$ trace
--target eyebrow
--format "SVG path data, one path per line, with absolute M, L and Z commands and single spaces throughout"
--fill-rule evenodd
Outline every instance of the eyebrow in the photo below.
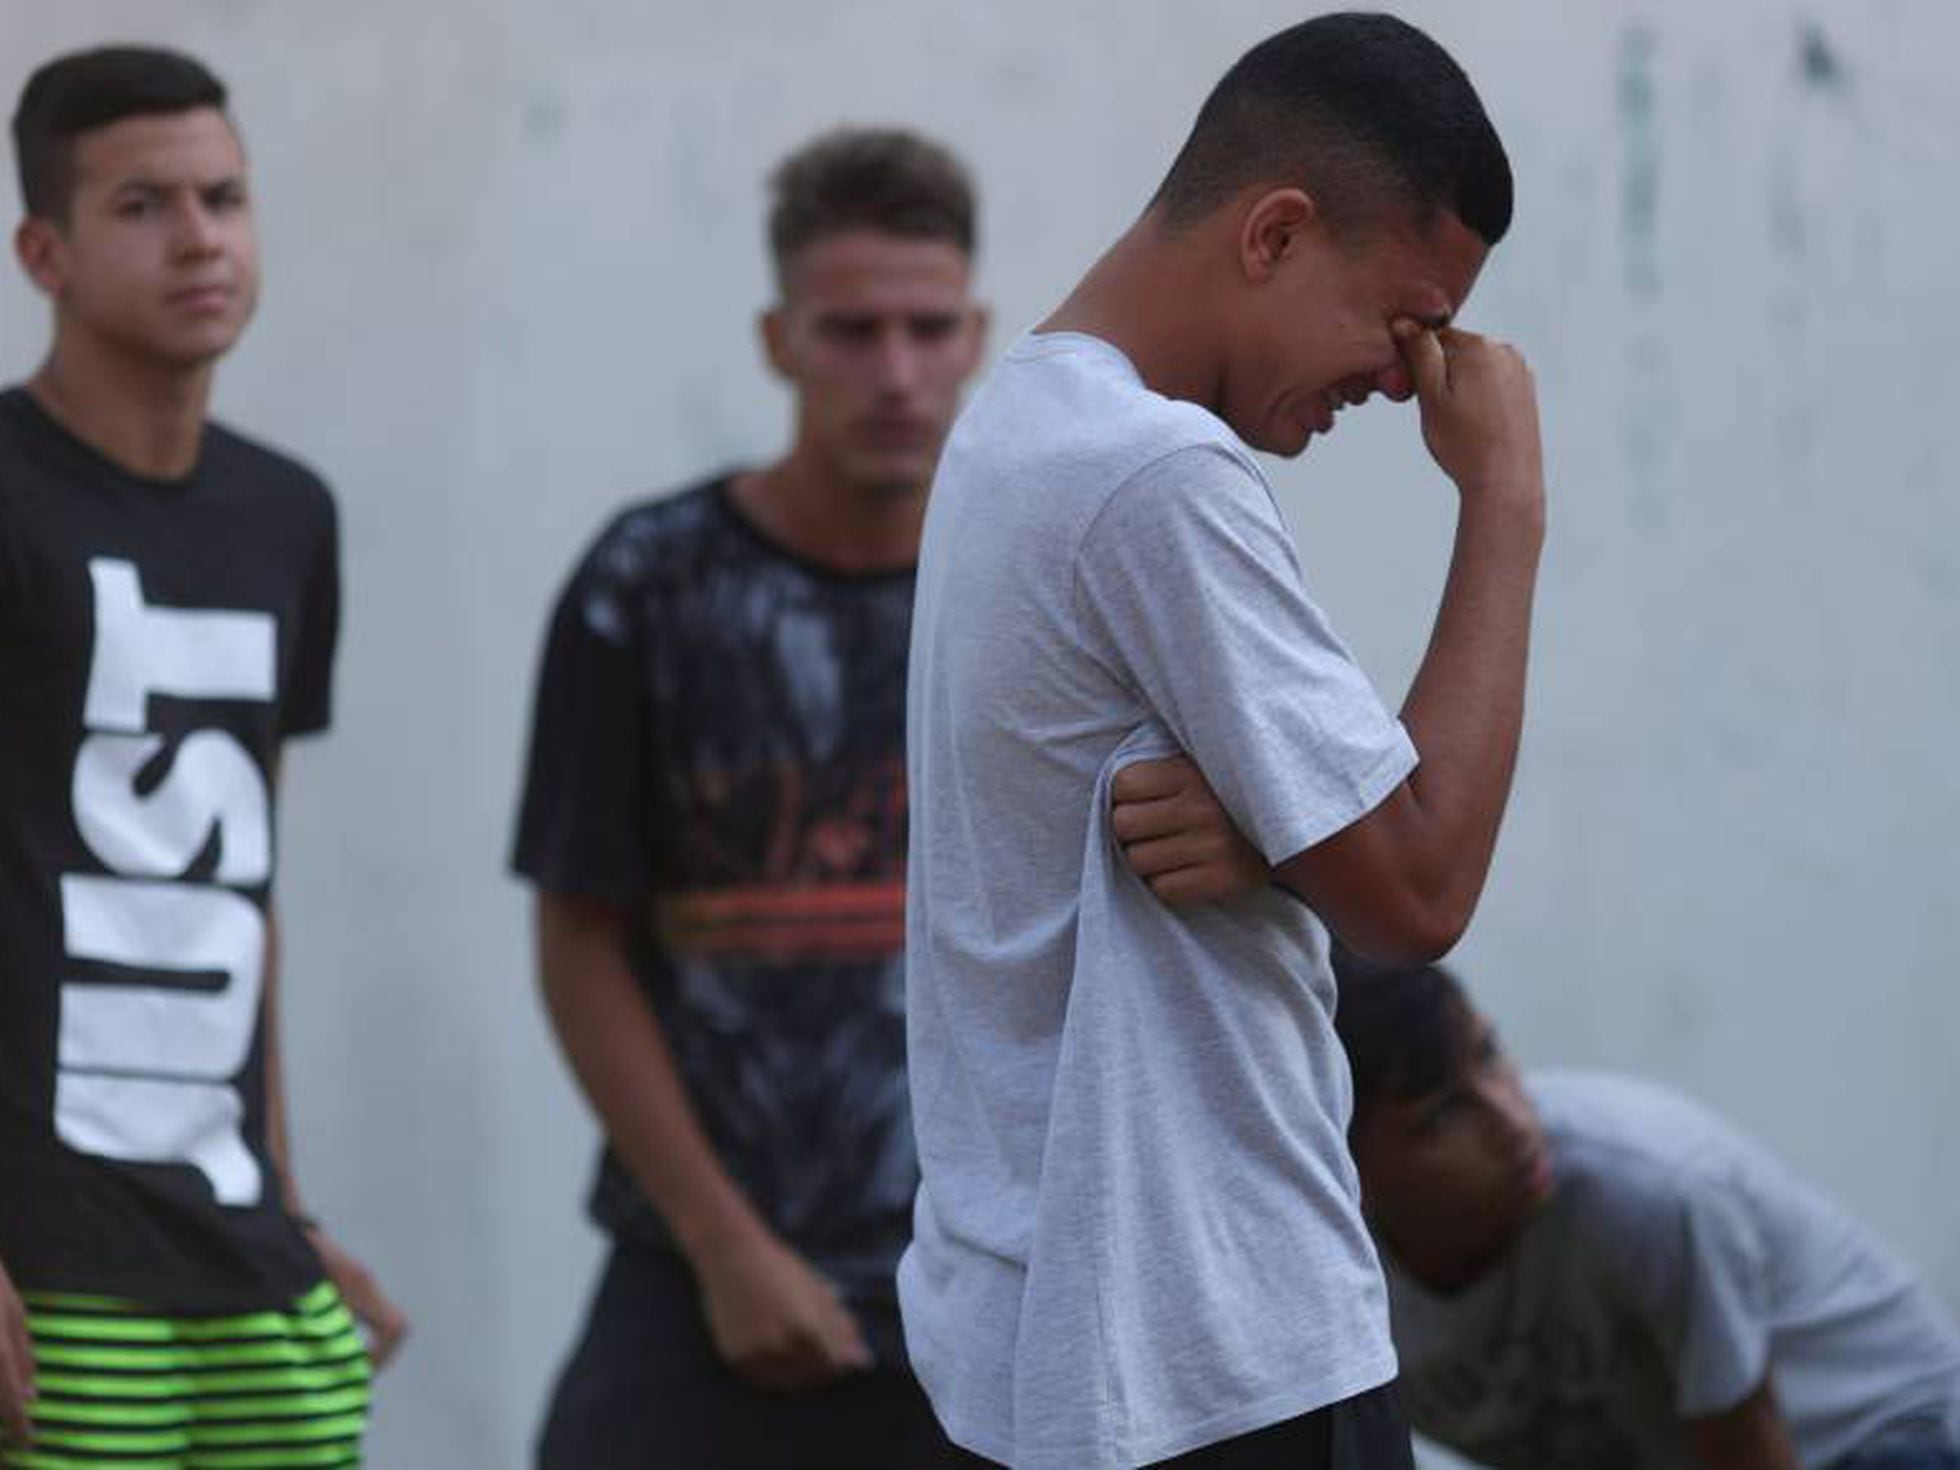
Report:
M 111 192 L 136 191 L 153 194 L 166 194 L 180 188 L 187 187 L 201 193 L 220 188 L 243 186 L 247 176 L 242 171 L 208 179 L 194 180 L 186 179 L 168 180 L 137 174 L 118 179 L 110 187 Z
M 927 323 L 956 323 L 962 314 L 957 308 L 889 309 L 870 307 L 827 310 L 817 313 L 816 319 L 819 324 L 870 324 L 889 319 L 912 325 Z

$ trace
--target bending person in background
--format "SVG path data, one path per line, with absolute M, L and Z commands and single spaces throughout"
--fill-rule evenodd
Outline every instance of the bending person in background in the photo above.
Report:
M 1393 971 L 1340 955 L 1339 1030 L 1353 1067 L 1356 1099 L 1351 1134 L 1368 1220 L 1385 1257 L 1405 1401 L 1416 1429 L 1472 1459 L 1506 1470 L 1948 1470 L 1960 1468 L 1960 1333 L 1926 1290 L 1871 1234 L 1719 1119 L 1665 1088 L 1627 1078 L 1587 1073 L 1519 1073 L 1450 973 L 1436 966 Z
M 20 263 L 54 308 L 53 345 L 27 385 L 0 393 L 0 1006 L 0 1465 L 277 1464 L 298 1444 L 314 1465 L 358 1463 L 371 1365 L 349 1307 L 367 1324 L 380 1362 L 403 1333 L 401 1313 L 307 1217 L 287 1155 L 276 1009 L 278 955 L 272 895 L 277 778 L 285 740 L 326 728 L 338 617 L 336 517 L 328 489 L 307 469 L 207 419 L 215 365 L 244 331 L 258 295 L 258 259 L 248 170 L 222 85 L 195 60 L 170 52 L 119 47 L 60 57 L 29 79 L 12 122 L 26 216 L 15 236 Z
M 609 524 L 579 564 L 556 607 L 544 656 L 514 865 L 536 884 L 539 971 L 557 1037 L 608 1137 L 591 1208 L 613 1245 L 581 1339 L 563 1373 L 541 1438 L 540 1463 L 554 1470 L 644 1466 L 653 1445 L 675 1465 L 929 1467 L 946 1448 L 903 1357 L 893 1283 L 917 1177 L 904 1070 L 902 939 L 906 814 L 902 743 L 906 653 L 919 533 L 932 466 L 983 344 L 985 316 L 970 293 L 975 218 L 966 171 L 941 147 L 898 131 L 845 131 L 817 139 L 778 168 L 769 230 L 780 296 L 760 322 L 767 360 L 796 396 L 795 438 L 784 456 L 631 507 Z

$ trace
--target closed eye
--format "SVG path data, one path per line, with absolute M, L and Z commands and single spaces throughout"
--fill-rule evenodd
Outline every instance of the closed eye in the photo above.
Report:
M 117 217 L 131 219 L 143 217 L 154 212 L 161 207 L 164 201 L 163 190 L 147 186 L 131 186 L 117 193 L 113 206 L 113 212 Z

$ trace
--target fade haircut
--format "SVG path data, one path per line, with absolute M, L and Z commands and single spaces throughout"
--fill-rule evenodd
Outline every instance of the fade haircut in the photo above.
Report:
M 1389 967 L 1367 960 L 1336 942 L 1332 954 L 1338 989 L 1335 1025 L 1351 1066 L 1354 1102 L 1351 1129 L 1377 1104 L 1416 1099 L 1438 1091 L 1454 1079 L 1464 1063 L 1464 1040 L 1473 1011 L 1457 979 L 1443 966 Z
M 157 48 L 113 46 L 66 54 L 44 64 L 28 78 L 11 122 L 20 189 L 26 214 L 58 221 L 65 218 L 74 189 L 73 144 L 80 135 L 132 116 L 180 113 L 203 108 L 226 109 L 227 89 L 204 65 L 185 54 Z
M 770 178 L 769 240 L 779 281 L 784 281 L 797 254 L 822 237 L 863 228 L 908 239 L 944 240 L 971 257 L 976 239 L 973 187 L 965 168 L 948 149 L 914 134 L 896 129 L 844 128 L 826 133 L 782 160 Z
M 1507 232 L 1513 210 L 1513 180 L 1506 153 L 1467 75 L 1435 41 L 1403 20 L 1380 14 L 1336 13 L 1300 23 L 1257 45 L 1231 68 L 1205 101 L 1189 136 L 1153 201 L 1172 230 L 1188 228 L 1257 183 L 1302 187 L 1338 231 L 1365 229 L 1399 217 L 1425 230 L 1439 212 L 1448 211 L 1491 246 Z

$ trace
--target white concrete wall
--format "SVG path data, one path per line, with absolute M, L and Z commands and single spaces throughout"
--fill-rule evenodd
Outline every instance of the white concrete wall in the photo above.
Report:
M 945 136 L 972 160 L 987 196 L 983 279 L 1005 333 L 1034 321 L 1142 202 L 1214 78 L 1243 47 L 1303 13 L 1269 0 L 949 3 L 428 0 L 301 6 L 250 0 L 7 0 L 0 8 L 0 93 L 53 50 L 113 38 L 161 39 L 203 53 L 230 79 L 256 164 L 270 271 L 262 318 L 221 379 L 221 410 L 321 466 L 343 496 L 348 596 L 337 732 L 291 761 L 285 859 L 292 1064 L 303 1176 L 319 1210 L 385 1274 L 420 1326 L 382 1393 L 373 1460 L 383 1470 L 517 1466 L 597 1251 L 577 1212 L 592 1132 L 549 1047 L 530 985 L 524 896 L 502 867 L 540 618 L 571 556 L 615 502 L 780 444 L 785 401 L 758 370 L 750 323 L 767 287 L 759 235 L 762 174 L 784 149 L 834 120 L 899 120 Z M 1947 74 L 1960 12 L 1941 0 L 1826 7 L 1782 1 L 1530 4 L 1395 5 L 1450 44 L 1482 87 L 1520 176 L 1520 211 L 1465 320 L 1523 343 L 1539 371 L 1554 495 L 1528 743 L 1498 868 L 1462 965 L 1527 1059 L 1630 1067 L 1684 1084 L 1731 1114 L 1870 1219 L 1960 1301 L 1960 993 L 1950 945 L 1960 807 L 1960 478 L 1948 449 L 1960 338 L 1952 259 L 1960 114 Z M 1447 548 L 1451 502 L 1399 410 L 1373 408 L 1278 476 L 1322 600 L 1393 698 L 1416 663 Z M 41 304 L 13 277 L 0 284 L 0 374 L 30 370 L 45 332 Z

